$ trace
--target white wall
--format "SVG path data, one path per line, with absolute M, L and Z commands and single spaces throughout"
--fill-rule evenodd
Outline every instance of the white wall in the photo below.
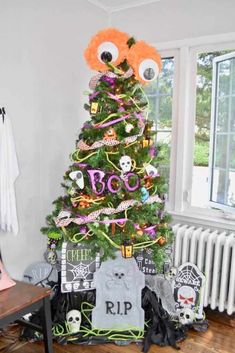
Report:
M 151 43 L 153 43 L 183 39 L 230 32 L 235 32 L 235 26 L 234 16 L 235 10 L 235 0 L 161 0 L 158 2 L 150 4 L 112 13 L 110 19 L 111 25 L 134 36 L 138 39 L 143 39 Z
M 45 225 L 45 217 L 52 208 L 51 204 L 53 200 L 63 193 L 60 184 L 64 173 L 69 164 L 69 154 L 74 148 L 76 138 L 85 119 L 83 107 L 84 100 L 83 91 L 88 89 L 88 78 L 91 74 L 83 58 L 83 52 L 91 37 L 96 31 L 106 27 L 108 18 L 106 13 L 84 0 L 0 0 L 0 105 L 4 105 L 12 121 L 17 149 L 20 171 L 20 176 L 16 183 L 16 191 L 20 231 L 16 238 L 11 234 L 0 233 L 0 243 L 4 262 L 8 270 L 13 277 L 19 279 L 27 265 L 42 258 L 46 247 L 45 237 L 40 234 L 40 227 Z

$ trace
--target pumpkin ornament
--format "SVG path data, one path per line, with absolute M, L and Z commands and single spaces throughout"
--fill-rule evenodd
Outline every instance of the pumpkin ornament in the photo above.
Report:
M 103 139 L 106 140 L 114 140 L 118 137 L 117 136 L 116 132 L 114 128 L 109 128 L 104 135 Z

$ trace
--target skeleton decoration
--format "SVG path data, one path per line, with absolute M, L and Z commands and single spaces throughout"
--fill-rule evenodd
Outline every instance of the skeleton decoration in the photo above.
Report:
M 54 265 L 56 265 L 57 261 L 57 254 L 55 250 L 50 250 L 46 251 L 44 256 L 46 261 L 53 266 Z
M 178 272 L 173 284 L 173 288 L 174 298 L 175 299 L 177 312 L 181 313 L 182 310 L 188 309 L 194 312 L 194 318 L 199 320 L 203 319 L 203 304 L 202 300 L 203 296 L 205 277 L 199 270 L 196 265 L 188 262 L 182 265 L 178 268 Z M 190 314 L 188 310 L 187 315 Z
M 170 281 L 173 281 L 175 278 L 177 274 L 177 268 L 175 267 L 171 267 L 165 274 L 165 278 Z
M 123 173 L 126 173 L 131 171 L 132 167 L 132 161 L 130 157 L 126 155 L 120 158 L 119 164 L 121 168 Z
M 79 188 L 82 189 L 84 188 L 84 177 L 82 172 L 78 170 L 79 171 L 76 171 L 70 172 L 69 177 L 74 181 L 75 181 Z
M 79 332 L 81 323 L 81 315 L 80 311 L 76 310 L 70 310 L 66 315 L 66 319 L 68 327 L 70 333 L 75 333 Z
M 195 315 L 194 311 L 189 308 L 185 308 L 180 310 L 179 310 L 177 314 L 178 314 L 178 318 L 179 322 L 183 325 L 189 325 L 193 323 L 195 319 Z
M 145 284 L 144 274 L 140 271 L 134 258 L 123 258 L 121 254 L 118 252 L 115 259 L 110 259 L 106 261 L 102 262 L 100 269 L 94 273 L 94 280 L 96 291 L 96 306 L 92 311 L 92 328 L 97 329 L 124 330 L 133 327 L 143 330 L 144 326 L 144 311 L 141 306 L 141 291 Z

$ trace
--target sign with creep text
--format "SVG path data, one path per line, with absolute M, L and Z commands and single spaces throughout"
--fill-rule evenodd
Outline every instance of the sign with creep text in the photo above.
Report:
M 89 245 L 82 243 L 75 244 L 70 242 L 65 242 L 62 244 L 61 261 L 61 292 L 74 292 L 94 289 L 94 272 L 99 268 L 100 264 L 100 257 L 97 253 L 95 258 L 92 254 L 92 249 Z
M 144 274 L 140 271 L 134 258 L 123 258 L 120 253 L 117 253 L 116 259 L 110 259 L 102 263 L 100 269 L 94 274 L 94 280 L 96 291 L 96 305 L 92 312 L 92 325 L 93 329 L 128 330 L 144 330 L 144 311 L 141 306 L 141 292 L 145 284 Z

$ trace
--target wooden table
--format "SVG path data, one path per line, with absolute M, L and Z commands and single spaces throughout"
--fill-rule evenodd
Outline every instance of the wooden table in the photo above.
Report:
M 24 325 L 34 329 L 39 332 L 42 332 L 44 337 L 44 345 L 46 353 L 53 353 L 52 332 L 51 314 L 50 303 L 50 289 L 32 285 L 21 282 L 16 281 L 16 285 L 8 289 L 4 290 L 0 292 L 0 327 L 2 328 L 16 321 Z M 27 321 L 21 319 L 24 315 L 32 312 L 42 307 L 43 309 L 43 313 L 42 326 L 37 325 Z

